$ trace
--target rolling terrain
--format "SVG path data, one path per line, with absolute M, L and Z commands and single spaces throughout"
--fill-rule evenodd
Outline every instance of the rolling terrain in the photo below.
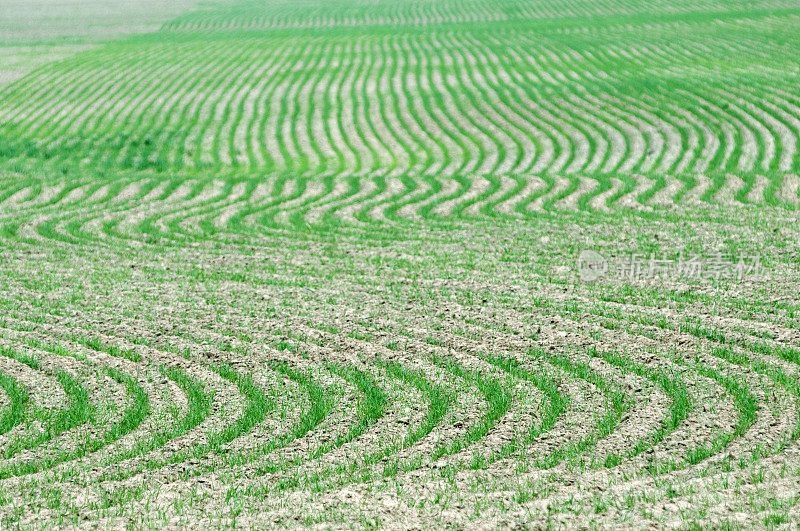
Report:
M 0 19 L 0 478 L 0 521 L 4 527 L 533 527 L 791 527 L 800 522 L 800 72 L 800 7 L 791 1 L 647 0 L 403 0 L 391 3 L 361 0 L 233 0 L 201 3 L 79 3 L 84 16 L 71 18 L 72 6 L 17 2 Z M 599 275 L 587 275 L 586 256 L 603 262 Z

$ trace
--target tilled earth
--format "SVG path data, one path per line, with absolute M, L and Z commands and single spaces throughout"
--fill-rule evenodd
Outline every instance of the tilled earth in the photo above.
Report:
M 409 217 L 334 221 L 312 202 L 300 224 L 287 206 L 268 223 L 226 201 L 194 207 L 177 199 L 142 211 L 118 196 L 106 202 L 55 201 L 47 184 L 4 206 L 0 335 L 1 517 L 4 526 L 151 526 L 490 527 L 547 526 L 652 527 L 793 525 L 800 517 L 800 408 L 799 223 L 797 213 L 781 208 L 695 204 L 651 212 L 494 214 L 465 219 L 421 219 L 410 206 Z M 666 268 L 657 276 L 647 273 L 651 258 L 679 264 L 689 256 L 706 269 L 694 274 Z M 589 250 L 607 259 L 605 274 L 589 279 L 580 258 Z M 639 276 L 614 269 L 615 258 L 643 257 Z M 749 264 L 731 276 L 723 264 Z
M 0 527 L 493 528 L 797 527 L 800 520 L 800 296 L 800 110 L 797 0 L 397 0 L 231 0 L 195 1 L 6 0 L 0 13 Z

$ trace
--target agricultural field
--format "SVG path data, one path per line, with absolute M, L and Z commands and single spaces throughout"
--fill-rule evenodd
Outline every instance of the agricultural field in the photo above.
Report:
M 800 7 L 795 0 L 229 0 L 204 1 L 0 0 L 0 527 L 51 528 L 613 528 L 796 528 L 800 522 Z

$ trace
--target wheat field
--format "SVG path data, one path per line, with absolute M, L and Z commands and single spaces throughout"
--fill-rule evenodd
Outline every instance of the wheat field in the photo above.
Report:
M 800 5 L 790 0 L 225 0 L 203 1 L 0 0 L 0 525 L 4 528 L 693 528 L 797 528 L 800 516 Z

